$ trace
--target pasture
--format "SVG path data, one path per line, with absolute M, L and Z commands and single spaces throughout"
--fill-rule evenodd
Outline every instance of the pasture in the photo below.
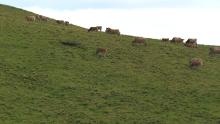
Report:
M 134 40 L 134 36 L 118 35 L 113 35 L 102 32 L 89 32 L 84 28 L 70 24 L 68 26 L 57 24 L 56 20 L 40 21 L 28 22 L 24 17 L 34 14 L 17 8 L 0 5 L 0 113 L 0 123 L 5 124 L 109 124 L 215 124 L 220 124 L 220 59 L 219 55 L 213 56 L 208 55 L 210 46 L 199 45 L 194 49 L 186 47 L 182 44 L 175 44 L 163 42 L 161 40 L 146 38 L 147 45 L 134 46 L 130 43 Z M 188 62 L 194 57 L 203 59 L 203 66 L 197 69 L 191 69 Z M 97 57 L 96 52 L 97 48 L 107 48 L 108 52 L 105 57 Z M 72 43 L 68 42 L 62 43 L 64 41 L 78 41 Z

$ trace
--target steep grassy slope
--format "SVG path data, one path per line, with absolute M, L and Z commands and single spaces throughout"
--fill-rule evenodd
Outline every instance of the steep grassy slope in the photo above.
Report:
M 126 36 L 116 36 L 98 32 L 93 32 L 89 33 L 84 29 L 73 25 L 71 26 L 58 25 L 54 21 L 46 22 L 28 22 L 24 19 L 26 15 L 32 15 L 32 13 L 6 6 L 0 5 L 0 124 L 72 124 L 76 123 L 89 124 L 87 123 L 114 124 L 176 124 L 220 124 L 220 57 L 209 57 L 208 52 L 208 46 L 200 46 L 196 49 L 192 49 L 179 45 L 159 42 L 159 40 L 148 39 L 148 46 L 142 46 L 134 47 L 130 44 L 134 37 Z M 204 67 L 192 71 L 188 66 L 189 60 L 193 57 L 201 57 L 204 61 Z M 97 47 L 105 47 L 109 49 L 107 56 L 103 58 L 96 57 L 95 52 Z M 81 42 L 82 46 L 80 48 L 67 46 L 59 43 L 65 40 L 73 40 Z

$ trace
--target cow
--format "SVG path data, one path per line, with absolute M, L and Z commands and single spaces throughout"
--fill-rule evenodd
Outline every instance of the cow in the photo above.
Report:
M 34 16 L 26 16 L 26 20 L 28 21 L 32 21 L 32 22 L 36 20 L 36 17 Z
M 37 21 L 38 19 L 40 22 L 41 18 L 41 15 L 37 15 L 35 16 Z
M 135 37 L 133 41 L 132 40 L 132 45 L 146 45 L 146 40 L 142 37 Z
M 57 20 L 55 21 L 59 24 L 64 24 L 66 23 L 62 20 Z
M 68 23 L 70 22 L 66 21 L 64 22 L 66 26 L 70 24 Z
M 211 47 L 209 50 L 209 55 L 213 55 L 218 54 L 220 55 L 220 47 Z
M 105 57 L 107 53 L 107 48 L 97 48 L 96 51 L 96 55 L 98 55 L 100 57 Z
M 96 26 L 98 29 L 98 31 L 102 31 L 102 26 Z
M 183 39 L 179 37 L 174 37 L 171 41 L 171 43 L 183 43 L 184 39 Z
M 42 21 L 46 21 L 47 22 L 49 20 L 48 17 L 42 16 L 41 15 L 41 19 Z
M 115 34 L 120 35 L 120 33 L 119 29 L 116 29 L 106 28 L 105 32 L 109 34 Z
M 90 27 L 88 30 L 88 32 L 94 32 L 92 31 L 98 32 L 99 31 L 98 27 Z
M 196 68 L 202 66 L 203 66 L 203 62 L 201 58 L 192 58 L 190 61 L 190 67 L 192 68 Z
M 190 38 L 186 41 L 185 46 L 188 47 L 193 48 L 197 48 L 197 39 L 194 39 Z
M 48 17 L 47 17 L 40 15 L 36 15 L 36 19 L 40 21 L 48 21 L 49 20 Z
M 162 41 L 165 42 L 169 42 L 169 38 L 162 38 Z

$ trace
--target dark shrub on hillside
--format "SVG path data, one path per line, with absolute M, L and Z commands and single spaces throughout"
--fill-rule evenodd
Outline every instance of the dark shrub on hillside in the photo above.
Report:
M 81 47 L 81 43 L 78 41 L 61 41 L 62 44 L 67 46 L 80 47 Z

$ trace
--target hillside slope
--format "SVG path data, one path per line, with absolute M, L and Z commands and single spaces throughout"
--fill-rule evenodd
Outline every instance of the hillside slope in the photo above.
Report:
M 175 124 L 220 124 L 220 60 L 219 56 L 211 57 L 208 54 L 209 46 L 200 46 L 194 49 L 185 47 L 181 45 L 160 42 L 159 40 L 147 39 L 147 46 L 131 46 L 132 36 L 122 36 L 111 35 L 101 32 L 90 32 L 88 33 L 86 29 L 73 25 L 66 26 L 57 24 L 53 19 L 48 22 L 26 22 L 25 16 L 34 14 L 23 10 L 3 5 L 0 5 L 0 124 L 71 124 L 75 123 L 90 124 L 88 123 L 113 124 Z M 204 62 L 204 66 L 198 69 L 194 69 L 189 68 L 189 60 L 193 57 L 198 57 L 202 58 Z M 106 57 L 99 58 L 95 54 L 97 47 L 101 47 L 108 48 L 108 53 Z M 81 47 L 68 46 L 61 44 L 61 41 L 71 40 L 81 42 Z

